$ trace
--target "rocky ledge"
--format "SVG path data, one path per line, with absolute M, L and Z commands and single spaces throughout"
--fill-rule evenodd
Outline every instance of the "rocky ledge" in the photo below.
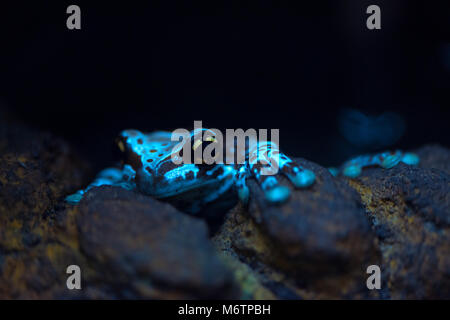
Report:
M 75 154 L 63 140 L 17 125 L 2 124 L 0 131 L 0 298 L 144 298 L 169 299 L 173 298 L 258 299 L 369 299 L 450 298 L 450 166 L 450 151 L 440 146 L 428 146 L 415 150 L 423 160 L 418 168 L 401 164 L 389 170 L 378 168 L 368 169 L 357 179 L 335 178 L 325 168 L 303 159 L 296 161 L 317 174 L 317 182 L 308 190 L 294 190 L 289 202 L 281 206 L 269 206 L 256 183 L 250 182 L 251 201 L 247 209 L 239 205 L 227 213 L 219 230 L 210 236 L 206 221 L 179 211 L 170 205 L 136 193 L 115 187 L 93 188 L 78 206 L 65 205 L 63 198 L 86 184 L 91 175 L 88 165 Z M 79 265 L 82 273 L 82 290 L 67 290 L 68 265 Z M 381 272 L 381 290 L 369 290 L 366 285 L 368 265 L 379 265 Z

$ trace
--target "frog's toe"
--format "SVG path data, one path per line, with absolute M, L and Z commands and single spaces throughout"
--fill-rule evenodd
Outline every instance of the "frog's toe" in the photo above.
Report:
M 97 175 L 98 178 L 103 178 L 109 180 L 113 182 L 119 181 L 122 179 L 123 175 L 123 174 L 122 170 L 114 167 L 110 167 L 102 170 Z
M 406 164 L 409 165 L 418 165 L 420 161 L 419 156 L 413 153 L 405 153 L 402 158 L 401 161 Z
M 310 170 L 304 168 L 298 165 L 293 161 L 291 161 L 281 166 L 281 171 L 291 182 L 296 188 L 306 188 L 314 184 L 316 176 L 314 172 Z
M 290 175 L 288 176 L 294 185 L 298 188 L 305 188 L 311 186 L 315 181 L 316 176 L 314 172 L 310 170 L 304 169 L 298 172 L 294 175 Z
M 343 171 L 343 175 L 350 178 L 354 178 L 358 177 L 361 173 L 362 169 L 361 166 L 357 165 L 349 165 L 345 167 Z
M 289 197 L 290 196 L 290 192 L 289 188 L 285 186 L 278 185 L 273 188 L 266 190 L 265 191 L 265 196 L 266 198 L 269 202 L 277 204 L 285 202 Z
M 64 201 L 70 204 L 74 205 L 78 204 L 81 200 L 83 196 L 83 192 L 79 191 L 75 193 L 66 197 Z
M 247 186 L 246 185 L 242 185 L 244 186 L 238 188 L 238 194 L 239 200 L 240 200 L 242 204 L 247 205 L 249 200 L 249 190 Z
M 395 154 L 394 155 L 390 155 L 384 158 L 380 166 L 386 169 L 389 169 L 395 166 L 400 162 L 401 158 L 399 155 Z
M 338 176 L 339 173 L 339 169 L 335 167 L 329 167 L 328 170 L 334 177 Z

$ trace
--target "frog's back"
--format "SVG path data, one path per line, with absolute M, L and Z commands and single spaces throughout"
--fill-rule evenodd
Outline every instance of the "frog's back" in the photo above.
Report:
M 155 169 L 163 162 L 171 159 L 172 151 L 177 142 L 167 141 L 148 141 L 144 146 L 140 154 L 141 155 L 142 163 L 144 167 L 149 167 L 152 171 Z
M 174 147 L 177 143 L 177 141 L 171 141 L 171 132 L 163 131 L 157 131 L 146 134 L 139 131 L 130 129 L 122 131 L 121 136 L 125 138 L 128 147 L 141 163 L 143 168 L 149 172 L 155 170 L 159 164 L 170 158 Z M 137 166 L 141 168 L 141 165 Z

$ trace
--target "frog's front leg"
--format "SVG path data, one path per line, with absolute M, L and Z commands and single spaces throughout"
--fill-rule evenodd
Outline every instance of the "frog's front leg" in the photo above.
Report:
M 245 205 L 248 203 L 250 193 L 247 185 L 246 184 L 246 179 L 250 176 L 249 171 L 249 169 L 247 163 L 239 167 L 237 164 L 234 168 L 234 170 L 236 174 L 236 187 L 238 195 L 240 201 Z
M 90 190 L 91 188 L 100 186 L 105 185 L 117 186 L 129 190 L 134 190 L 136 187 L 134 180 L 135 178 L 135 172 L 132 167 L 126 164 L 122 169 L 117 168 L 113 167 L 107 168 L 99 172 L 93 182 L 92 182 L 84 189 L 79 190 L 75 193 L 66 197 L 65 201 L 70 204 L 78 204 L 81 200 L 86 192 Z
M 396 166 L 400 161 L 408 165 L 418 165 L 419 161 L 419 158 L 415 153 L 405 152 L 398 150 L 394 152 L 386 152 L 380 153 L 373 155 L 365 155 L 356 157 L 348 161 L 343 164 L 341 170 L 331 169 L 332 174 L 337 175 L 340 171 L 345 177 L 355 178 L 359 176 L 364 168 L 376 166 L 388 169 Z
M 290 188 L 283 186 L 279 183 L 279 172 L 287 177 L 296 188 L 306 188 L 312 185 L 315 180 L 315 174 L 310 170 L 304 168 L 296 163 L 291 159 L 281 152 L 275 143 L 266 141 L 260 141 L 249 147 L 248 162 L 248 176 L 254 177 L 263 190 L 268 201 L 272 203 L 281 203 L 287 200 L 290 194 Z M 244 183 L 238 183 L 248 190 Z M 241 194 L 248 194 L 248 192 L 242 191 Z

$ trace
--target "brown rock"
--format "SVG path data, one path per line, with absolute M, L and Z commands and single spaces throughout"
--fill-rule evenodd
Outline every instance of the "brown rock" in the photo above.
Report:
M 449 231 L 450 215 L 450 176 L 444 171 L 407 166 L 402 163 L 391 169 L 387 170 L 376 168 L 364 170 L 362 176 L 357 179 L 348 179 L 349 184 L 359 192 L 367 210 L 370 214 L 372 225 L 380 240 L 380 248 L 383 256 L 382 275 L 386 282 L 392 298 L 398 299 L 411 298 L 450 298 L 450 235 Z M 421 164 L 426 166 L 428 159 Z
M 420 157 L 420 162 L 419 166 L 425 168 L 433 168 L 438 169 L 444 171 L 450 175 L 450 150 L 439 145 L 427 145 L 414 151 Z
M 204 221 L 182 214 L 169 205 L 130 191 L 112 187 L 101 187 L 90 190 L 78 207 L 77 221 L 80 241 L 80 249 L 88 258 L 97 273 L 94 282 L 107 284 L 112 287 L 122 287 L 117 293 L 120 298 L 232 298 L 238 296 L 233 285 L 231 274 L 218 257 L 208 238 L 208 230 Z
M 74 261 L 81 264 L 83 259 L 80 254 L 64 242 L 66 236 L 55 237 L 53 224 L 56 211 L 64 196 L 80 187 L 86 179 L 87 166 L 69 147 L 64 141 L 46 133 L 40 133 L 15 123 L 1 123 L 0 128 L 0 298 L 48 298 L 53 297 L 51 292 L 56 284 L 65 286 L 66 276 L 65 272 L 67 265 L 60 264 L 63 260 Z
M 305 160 L 299 159 L 298 163 L 315 172 L 318 179 L 311 188 L 304 190 L 294 190 L 289 201 L 281 206 L 272 206 L 267 203 L 259 187 L 250 181 L 251 201 L 248 214 L 242 211 L 234 212 L 229 216 L 221 232 L 217 235 L 215 240 L 224 251 L 229 250 L 260 272 L 263 280 L 281 298 L 319 298 L 366 297 L 370 295 L 366 287 L 366 269 L 368 265 L 379 263 L 379 256 L 376 249 L 374 233 L 372 233 L 363 208 L 359 205 L 359 198 L 353 190 L 332 176 L 326 169 Z M 285 179 L 284 184 L 289 185 Z

